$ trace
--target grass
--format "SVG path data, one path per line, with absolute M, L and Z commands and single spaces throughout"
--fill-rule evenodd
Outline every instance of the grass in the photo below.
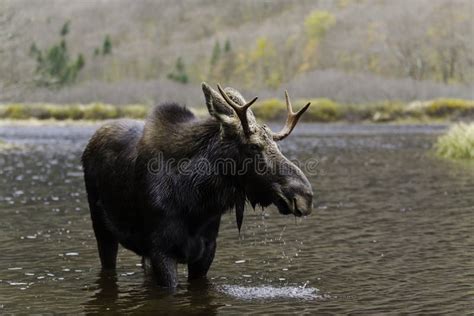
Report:
M 45 104 L 27 104 L 19 103 L 15 104 L 0 105 L 0 118 L 16 120 L 29 119 L 48 120 L 46 119 L 63 120 L 102 120 L 128 117 L 129 118 L 142 119 L 146 117 L 149 107 L 145 105 L 132 105 L 118 106 L 100 103 L 93 103 L 85 105 L 67 105 Z
M 442 157 L 453 159 L 461 159 L 474 160 L 474 123 L 458 123 L 453 126 L 446 134 L 439 137 L 435 146 L 437 154 Z
M 395 101 L 386 101 L 374 103 L 362 104 L 341 104 L 328 99 L 312 99 L 310 100 L 296 100 L 293 103 L 296 108 L 301 107 L 309 101 L 312 104 L 307 113 L 302 118 L 307 121 L 324 122 L 344 121 L 353 122 L 367 121 L 372 122 L 415 121 L 423 122 L 434 121 L 454 121 L 461 118 L 474 117 L 474 101 L 470 100 L 456 99 L 440 99 L 429 101 L 419 102 L 419 101 L 408 104 Z M 258 118 L 264 120 L 272 120 L 284 118 L 286 115 L 286 108 L 285 104 L 282 100 L 274 99 L 270 99 L 257 103 L 252 109 Z
M 327 99 L 294 100 L 295 109 L 309 102 L 313 103 L 302 119 L 306 121 L 321 122 L 334 122 L 338 121 L 357 122 L 392 122 L 396 121 L 411 122 L 454 121 L 467 118 L 474 117 L 474 101 L 459 99 L 438 99 L 430 101 L 418 101 L 407 104 L 394 101 L 388 101 L 366 104 L 343 104 Z M 121 118 L 125 117 L 139 119 L 145 118 L 149 110 L 149 106 L 138 104 L 119 106 L 101 103 L 61 105 L 53 104 L 43 104 L 37 103 L 33 104 L 16 103 L 0 105 L 0 118 L 15 120 L 35 119 L 42 120 L 52 119 L 57 120 L 99 120 Z M 286 107 L 284 101 L 279 99 L 267 99 L 256 103 L 252 108 L 258 119 L 265 121 L 284 120 L 286 116 Z M 207 115 L 205 108 L 193 108 L 192 110 L 199 116 Z

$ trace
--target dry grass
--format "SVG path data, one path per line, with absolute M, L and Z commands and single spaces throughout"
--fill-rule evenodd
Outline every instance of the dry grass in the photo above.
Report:
M 295 108 L 300 107 L 310 101 L 312 104 L 307 113 L 303 116 L 303 120 L 317 122 L 328 122 L 343 121 L 358 122 L 362 121 L 379 123 L 380 122 L 407 121 L 429 122 L 434 120 L 439 121 L 454 121 L 474 117 L 474 102 L 470 100 L 454 99 L 440 99 L 429 101 L 406 103 L 389 101 L 363 104 L 347 104 L 339 103 L 329 99 L 302 99 L 293 101 Z M 41 120 L 91 120 L 91 121 L 126 117 L 137 119 L 144 119 L 151 107 L 142 104 L 118 105 L 99 103 L 61 105 L 57 104 L 41 103 L 28 104 L 24 103 L 0 104 L 0 118 L 14 120 L 36 119 Z M 258 119 L 265 121 L 283 120 L 286 116 L 286 105 L 282 99 L 267 99 L 257 102 L 252 108 Z M 204 116 L 208 113 L 204 107 L 190 108 L 197 116 Z
M 436 151 L 439 156 L 452 159 L 463 159 L 474 160 L 474 123 L 458 123 L 451 128 L 446 134 L 441 136 L 438 140 L 436 144 Z

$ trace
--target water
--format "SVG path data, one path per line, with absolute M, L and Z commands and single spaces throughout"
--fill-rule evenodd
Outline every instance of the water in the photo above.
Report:
M 274 209 L 247 211 L 240 238 L 232 214 L 224 216 L 218 244 L 218 251 L 207 282 L 187 284 L 185 266 L 179 266 L 180 285 L 175 293 L 155 288 L 140 266 L 140 259 L 131 252 L 120 250 L 117 274 L 101 274 L 83 186 L 79 157 L 83 147 L 96 126 L 69 127 L 47 126 L 24 127 L 0 126 L 0 137 L 14 146 L 0 150 L 0 314 L 17 313 L 123 313 L 238 314 L 246 313 L 265 314 L 270 312 L 308 314 L 320 313 L 409 314 L 431 313 L 464 314 L 473 311 L 474 257 L 474 168 L 471 164 L 451 162 L 436 158 L 430 151 L 437 134 L 445 127 L 394 126 L 301 125 L 294 136 L 282 144 L 282 149 L 289 157 L 303 159 L 315 156 L 319 162 L 316 174 L 310 177 L 317 195 L 317 205 L 312 216 L 302 219 L 280 215 Z

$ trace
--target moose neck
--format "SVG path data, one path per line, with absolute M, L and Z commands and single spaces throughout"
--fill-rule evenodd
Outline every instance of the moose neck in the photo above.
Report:
M 193 188 L 195 200 L 195 205 L 200 205 L 199 208 L 206 207 L 210 212 L 217 213 L 222 213 L 232 208 L 241 201 L 245 201 L 245 194 L 243 188 L 241 179 L 237 173 L 240 169 L 241 159 L 236 140 L 231 136 L 225 136 L 221 129 L 220 124 L 213 119 L 197 122 L 189 126 L 183 134 L 188 136 L 192 140 L 196 147 L 192 148 L 193 155 L 190 161 L 193 166 L 198 168 L 188 177 L 192 178 Z M 199 168 L 199 164 L 204 167 Z
M 181 203 L 192 213 L 222 213 L 234 207 L 236 203 L 245 199 L 245 195 L 241 184 L 241 180 L 235 171 L 239 170 L 240 158 L 237 141 L 230 136 L 224 136 L 219 122 L 211 118 L 204 120 L 192 119 L 182 122 L 170 122 L 157 117 L 146 124 L 141 144 L 141 150 L 147 158 L 154 157 L 159 153 L 166 163 L 172 161 L 175 187 L 176 192 L 186 192 L 180 195 Z M 178 171 L 178 164 L 185 161 L 188 165 L 186 172 Z

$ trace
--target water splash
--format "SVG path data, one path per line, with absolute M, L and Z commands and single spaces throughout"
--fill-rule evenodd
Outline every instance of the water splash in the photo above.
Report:
M 217 288 L 220 292 L 237 298 L 246 300 L 265 299 L 271 299 L 288 298 L 306 300 L 313 300 L 323 298 L 323 295 L 316 294 L 320 291 L 316 288 L 288 286 L 282 287 L 264 286 L 254 287 L 250 287 L 231 285 L 224 285 Z

